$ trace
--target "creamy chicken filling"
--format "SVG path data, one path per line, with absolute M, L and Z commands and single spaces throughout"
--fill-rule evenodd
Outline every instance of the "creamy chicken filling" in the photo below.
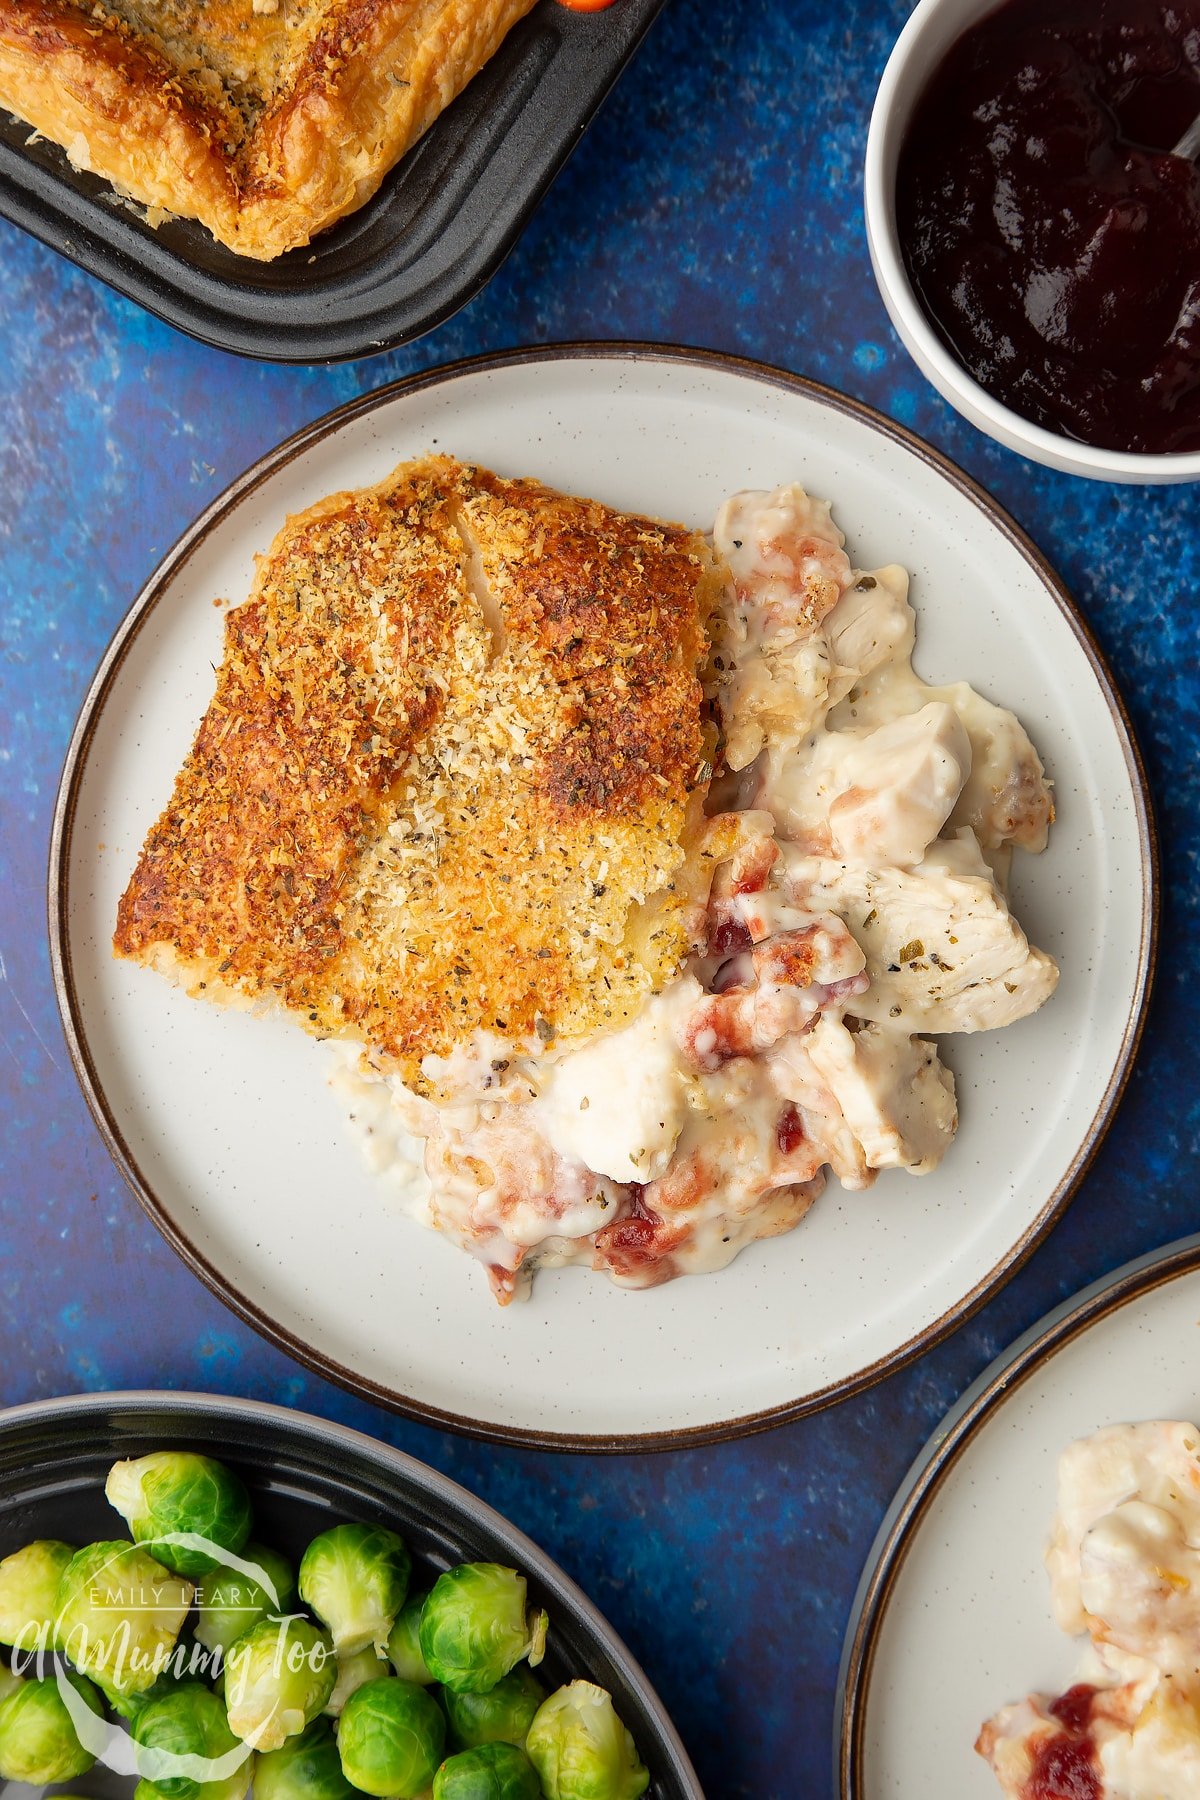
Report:
M 552 1048 L 475 1040 L 429 1070 L 442 1100 L 420 1100 L 353 1050 L 342 1053 L 337 1078 L 370 1156 L 413 1212 L 481 1258 L 502 1301 L 525 1291 L 535 1266 L 584 1261 L 627 1286 L 722 1268 L 749 1242 L 793 1228 L 820 1192 L 829 1169 L 846 1188 L 866 1188 L 885 1167 L 921 1174 L 937 1166 L 957 1127 L 953 1081 L 925 1033 L 980 1030 L 1012 1022 L 1042 1005 L 1058 979 L 1054 961 L 1030 946 L 1008 907 L 1003 884 L 1011 848 L 1043 849 L 1053 808 L 1040 759 L 1016 718 L 963 684 L 932 689 L 912 669 L 915 621 L 900 568 L 861 574 L 851 566 L 828 507 L 796 486 L 736 496 L 721 509 L 712 538 L 731 575 L 714 643 L 708 688 L 722 725 L 723 757 L 709 800 L 728 841 L 692 927 L 692 954 L 682 972 L 627 1026 L 557 1059 Z M 411 1141 L 424 1143 L 423 1170 L 416 1170 Z
M 1059 1461 L 1057 1510 L 1046 1558 L 1053 1613 L 1062 1630 L 1087 1640 L 1075 1684 L 1057 1699 L 1040 1693 L 1004 1708 L 984 1725 L 976 1747 L 989 1763 L 1010 1800 L 1042 1800 L 1059 1792 L 1089 1800 L 1194 1800 L 1200 1793 L 1200 1431 L 1185 1422 L 1152 1422 L 1109 1427 L 1067 1448 Z

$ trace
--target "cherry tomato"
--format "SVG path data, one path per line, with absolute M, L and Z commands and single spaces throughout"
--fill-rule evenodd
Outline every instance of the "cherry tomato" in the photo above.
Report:
M 570 10 L 583 13 L 589 13 L 601 11 L 613 4 L 615 0 L 559 0 L 559 3 Z

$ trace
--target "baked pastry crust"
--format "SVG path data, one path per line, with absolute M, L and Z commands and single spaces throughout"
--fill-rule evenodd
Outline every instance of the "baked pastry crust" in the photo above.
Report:
M 309 242 L 312 236 L 365 203 L 388 172 L 496 51 L 506 34 L 537 0 L 207 0 L 0 0 L 0 104 L 65 149 L 75 166 L 103 175 L 136 202 L 199 221 L 221 242 L 242 255 L 265 261 Z
M 713 743 L 700 678 L 723 578 L 702 535 L 436 457 L 401 467 L 379 486 L 333 496 L 289 520 L 262 561 L 250 600 L 230 613 L 215 694 L 167 808 L 150 833 L 119 909 L 114 951 L 161 970 L 208 999 L 282 1006 L 316 1035 L 355 1039 L 421 1091 L 430 1091 L 426 1060 L 487 1039 L 537 1054 L 621 1024 L 674 975 L 691 948 L 695 905 L 704 905 L 716 850 L 704 812 Z

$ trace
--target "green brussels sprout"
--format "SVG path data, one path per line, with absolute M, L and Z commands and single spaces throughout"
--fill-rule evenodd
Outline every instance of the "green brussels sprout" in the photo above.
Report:
M 256 1761 L 255 1754 L 242 1745 L 243 1761 L 237 1769 L 223 1780 L 202 1781 L 197 1788 L 196 1800 L 246 1800 L 254 1776 Z M 135 1786 L 133 1800 L 166 1800 L 160 1787 L 154 1781 L 144 1778 Z
M 557 1690 L 539 1709 L 527 1734 L 526 1751 L 541 1780 L 546 1800 L 638 1800 L 649 1784 L 649 1773 L 641 1763 L 631 1735 L 618 1718 L 610 1695 L 603 1688 L 579 1679 Z
M 56 1678 L 20 1680 L 0 1705 L 0 1779 L 38 1786 L 70 1780 L 86 1773 L 93 1767 L 95 1756 L 82 1746 Z M 63 1676 L 91 1712 L 103 1719 L 102 1703 L 91 1683 L 74 1674 Z
M 122 1694 L 105 1682 L 103 1678 L 93 1673 L 91 1678 L 101 1695 L 106 1706 L 119 1717 L 129 1722 L 133 1721 L 149 1696 L 141 1694 Z
M 386 1659 L 379 1656 L 371 1646 L 348 1657 L 337 1656 L 337 1680 L 324 1712 L 333 1719 L 339 1717 L 350 1696 L 369 1681 L 389 1676 L 393 1671 Z
M 0 1561 L 0 1643 L 18 1647 L 28 1652 L 51 1648 L 57 1611 L 57 1593 L 62 1574 L 74 1554 L 74 1547 L 55 1540 L 40 1540 L 27 1545 Z
M 279 1749 L 259 1757 L 254 1778 L 255 1800 L 353 1800 L 354 1791 L 344 1776 L 332 1726 L 323 1718 L 315 1721 L 301 1734 L 290 1739 Z
M 448 1688 L 443 1690 L 442 1698 L 453 1740 L 459 1748 L 466 1749 L 492 1743 L 507 1743 L 523 1749 L 534 1717 L 546 1697 L 546 1691 L 526 1665 L 519 1665 L 484 1694 L 457 1693 Z
M 246 1757 L 244 1765 L 235 1773 L 224 1780 L 201 1783 L 197 1791 L 197 1800 L 246 1800 L 254 1773 L 255 1755 L 251 1751 Z M 163 1800 L 159 1786 L 147 1779 L 142 1779 L 135 1786 L 133 1800 Z M 62 1800 L 57 1795 L 54 1800 Z
M 356 1653 L 371 1644 L 382 1656 L 396 1617 L 406 1597 L 411 1570 L 411 1557 L 401 1537 L 384 1527 L 343 1523 L 319 1535 L 307 1548 L 300 1565 L 298 1586 L 301 1599 L 329 1627 L 338 1656 Z
M 429 1686 L 434 1680 L 421 1654 L 419 1637 L 420 1617 L 428 1591 L 424 1591 L 408 1598 L 398 1614 L 387 1644 L 387 1655 L 397 1676 L 421 1686 Z
M 201 1682 L 183 1682 L 159 1697 L 147 1701 L 133 1721 L 131 1736 L 138 1747 L 136 1762 L 145 1786 L 160 1800 L 194 1800 L 209 1787 L 223 1784 L 246 1770 L 252 1755 L 229 1727 L 223 1703 Z
M 129 1526 L 135 1542 L 150 1544 L 157 1560 L 178 1574 L 197 1577 L 222 1565 L 221 1551 L 240 1552 L 250 1535 L 253 1520 L 249 1496 L 241 1480 L 215 1459 L 189 1452 L 156 1452 L 138 1459 L 115 1463 L 106 1482 L 105 1496 Z
M 250 1568 L 250 1572 L 225 1566 L 200 1579 L 196 1592 L 197 1620 L 194 1636 L 209 1650 L 226 1653 L 232 1644 L 262 1619 L 283 1614 L 294 1592 L 294 1577 L 290 1564 L 272 1549 L 250 1542 L 239 1552 L 239 1560 Z
M 0 1705 L 22 1685 L 22 1678 L 0 1664 Z
M 506 1743 L 492 1743 L 470 1749 L 445 1761 L 436 1774 L 433 1786 L 433 1800 L 542 1800 L 542 1791 L 538 1777 L 528 1759 L 520 1749 Z
M 197 1681 L 206 1682 L 212 1672 L 213 1654 L 198 1643 L 185 1628 L 172 1648 L 160 1673 L 150 1688 L 143 1692 L 124 1694 L 115 1689 L 101 1676 L 93 1674 L 92 1678 L 110 1708 L 125 1720 L 132 1722 L 149 1703 L 171 1693 L 183 1682 Z
M 343 1773 L 352 1786 L 380 1800 L 418 1800 L 431 1785 L 445 1746 L 445 1720 L 435 1701 L 423 1688 L 395 1677 L 385 1677 L 361 1686 L 349 1699 L 338 1722 L 337 1741 Z
M 104 1542 L 85 1547 L 72 1557 L 61 1577 L 57 1599 L 56 1645 L 83 1674 L 100 1678 L 107 1690 L 123 1695 L 143 1693 L 153 1685 L 166 1666 L 193 1600 L 192 1584 L 168 1570 L 144 1550 L 128 1543 Z
M 419 1631 L 420 1650 L 435 1680 L 458 1692 L 484 1692 L 491 1688 L 525 1657 L 535 1667 L 543 1658 L 548 1622 L 544 1611 L 527 1618 L 525 1579 L 513 1569 L 490 1563 L 467 1563 L 451 1569 L 438 1578 L 423 1607 Z
M 294 1616 L 282 1620 L 261 1620 L 231 1646 L 225 1665 L 225 1697 L 231 1729 L 261 1752 L 279 1749 L 289 1737 L 299 1734 L 326 1707 L 336 1681 L 336 1662 L 331 1638 L 308 1620 Z

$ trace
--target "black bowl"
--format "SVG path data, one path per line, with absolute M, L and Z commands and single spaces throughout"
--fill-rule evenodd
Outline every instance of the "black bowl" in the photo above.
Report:
M 37 1402 L 0 1412 L 0 1557 L 41 1536 L 81 1545 L 126 1534 L 104 1497 L 104 1482 L 112 1462 L 162 1448 L 199 1449 L 224 1460 L 242 1476 L 255 1500 L 255 1534 L 297 1562 L 310 1538 L 342 1519 L 388 1524 L 404 1536 L 414 1557 L 414 1586 L 424 1585 L 448 1566 L 466 1560 L 490 1560 L 517 1567 L 528 1579 L 531 1598 L 550 1613 L 550 1637 L 540 1677 L 552 1688 L 580 1676 L 608 1689 L 652 1776 L 647 1800 L 704 1800 L 702 1789 L 666 1712 L 634 1658 L 584 1594 L 535 1544 L 466 1490 L 413 1459 L 348 1428 L 273 1406 L 207 1395 L 135 1392 Z M 101 1783 L 74 1784 L 114 1792 L 111 1777 Z

